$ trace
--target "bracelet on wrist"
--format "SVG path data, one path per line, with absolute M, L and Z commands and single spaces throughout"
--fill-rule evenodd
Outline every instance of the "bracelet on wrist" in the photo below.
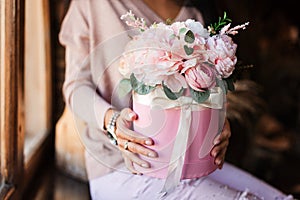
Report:
M 118 144 L 117 141 L 117 137 L 115 131 L 116 133 L 116 123 L 117 119 L 120 115 L 120 112 L 116 111 L 113 111 L 113 113 L 106 128 L 107 136 L 112 144 L 116 145 Z

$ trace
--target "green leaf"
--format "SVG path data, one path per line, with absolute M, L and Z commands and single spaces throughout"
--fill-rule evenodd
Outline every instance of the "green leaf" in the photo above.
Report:
M 186 45 L 184 45 L 184 49 L 186 54 L 189 55 L 191 55 L 194 51 L 194 49 L 189 47 Z
M 184 92 L 184 88 L 181 88 L 179 92 L 175 93 L 177 92 L 171 92 L 173 91 L 169 88 L 163 83 L 162 82 L 163 88 L 163 89 L 167 97 L 172 100 L 176 100 L 177 99 L 181 96 L 182 96 L 183 92 Z
M 190 43 L 190 44 L 194 42 L 195 41 L 195 37 L 193 32 L 190 30 L 188 30 L 185 35 L 185 39 L 184 37 L 185 42 Z
M 227 90 L 228 92 L 226 81 L 222 79 L 218 79 L 218 77 L 216 80 L 217 86 L 221 88 L 225 95 L 226 93 L 227 95 Z
M 191 95 L 194 100 L 199 103 L 201 103 L 205 101 L 209 98 L 210 94 L 210 92 L 211 91 L 207 90 L 203 92 L 198 91 L 194 90 L 191 87 L 190 89 Z
M 235 89 L 234 82 L 232 78 L 227 78 L 223 80 L 225 81 L 228 91 L 229 90 L 230 91 L 234 91 Z
M 228 14 L 224 11 L 223 19 L 224 18 L 225 19 L 227 15 Z
M 131 83 L 130 79 L 124 79 L 120 81 L 118 87 L 118 92 L 119 98 L 122 98 L 126 96 L 132 89 Z
M 210 33 L 212 34 L 210 35 L 213 35 L 217 33 L 219 31 L 226 25 L 233 20 L 229 19 L 226 12 L 224 12 L 223 18 L 219 17 L 218 20 L 219 18 L 218 22 L 214 22 L 216 23 L 211 24 L 211 29 L 214 31 Z
M 169 38 L 172 39 L 178 36 L 174 35 L 176 34 L 172 34 L 172 36 L 171 34 Z
M 186 32 L 188 30 L 186 28 L 182 28 L 179 30 L 179 34 L 182 34 Z
M 132 73 L 130 77 L 130 80 L 132 88 L 135 92 L 141 95 L 144 95 L 150 93 L 153 89 L 154 91 L 155 87 L 146 85 L 142 82 L 139 82 L 136 78 L 133 73 Z

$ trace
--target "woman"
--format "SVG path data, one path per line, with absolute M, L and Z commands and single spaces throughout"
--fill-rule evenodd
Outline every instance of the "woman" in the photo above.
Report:
M 139 158 L 138 154 L 154 157 L 158 156 L 156 152 L 150 149 L 155 144 L 151 138 L 142 137 L 130 129 L 132 122 L 138 117 L 130 108 L 130 97 L 126 100 L 118 98 L 114 91 L 122 78 L 118 71 L 118 58 L 122 53 L 131 33 L 125 23 L 119 17 L 131 9 L 136 16 L 144 18 L 148 24 L 173 19 L 173 21 L 183 21 L 192 18 L 204 23 L 203 14 L 209 12 L 210 7 L 203 7 L 203 12 L 199 11 L 191 1 L 175 0 L 73 0 L 63 22 L 60 34 L 60 41 L 66 48 L 66 75 L 63 90 L 66 103 L 75 115 L 87 123 L 87 128 L 82 138 L 86 147 L 86 164 L 90 185 L 92 199 L 114 199 L 118 198 L 127 199 L 137 198 L 142 199 L 156 199 L 156 194 L 161 188 L 163 181 L 158 179 L 133 175 L 133 174 L 142 174 L 134 168 L 133 163 L 149 169 L 151 164 Z M 219 187 L 221 185 L 211 179 L 207 179 L 202 183 L 204 179 L 182 181 L 178 189 L 165 198 L 170 199 L 187 199 L 200 198 L 200 192 L 204 199 L 214 197 L 209 195 L 233 197 L 237 195 L 236 190 L 219 189 L 220 193 L 209 192 L 210 189 Z M 228 120 L 221 134 L 215 138 L 211 154 L 215 159 L 215 164 L 221 169 L 223 165 L 226 150 L 231 132 Z M 106 128 L 111 128 L 116 132 L 118 148 L 108 141 Z M 205 188 L 206 194 L 198 187 L 199 183 Z M 125 164 L 127 169 L 121 167 Z

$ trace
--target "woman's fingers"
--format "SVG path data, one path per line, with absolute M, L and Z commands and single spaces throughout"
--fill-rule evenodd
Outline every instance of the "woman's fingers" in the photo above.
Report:
M 122 138 L 118 138 L 118 145 L 122 148 L 131 152 L 139 154 L 150 157 L 154 158 L 158 156 L 156 152 L 141 145 L 127 140 Z
M 223 139 L 225 140 L 221 140 L 221 142 L 214 146 L 212 150 L 211 151 L 211 155 L 215 158 L 214 161 L 217 166 L 221 169 L 224 163 L 225 159 L 225 157 L 227 149 L 229 143 L 229 139 Z
M 127 121 L 132 121 L 137 119 L 137 114 L 129 108 L 125 108 L 121 110 L 120 115 Z
M 136 143 L 138 143 L 144 145 L 153 145 L 154 143 L 152 139 L 141 135 L 129 129 L 124 122 L 123 123 L 122 121 L 118 123 L 118 126 L 116 132 L 117 137 L 120 138 Z
M 213 147 L 212 152 L 211 150 L 211 154 L 214 158 L 214 161 L 216 165 L 218 165 L 219 169 L 220 167 L 221 169 L 224 162 L 227 149 L 228 143 L 228 141 L 224 140 L 224 141 L 217 145 Z
M 130 172 L 137 175 L 142 175 L 142 173 L 141 173 L 134 168 L 133 163 L 128 157 L 124 156 L 122 157 L 124 157 L 124 161 L 125 165 Z
M 229 145 L 229 140 L 222 140 L 221 142 L 214 146 L 211 152 L 211 155 L 214 157 L 216 157 L 219 152 L 223 151 L 221 150 L 226 150 L 228 145 Z
M 221 169 L 224 163 L 225 159 L 226 152 L 227 148 L 222 149 L 216 156 L 215 159 L 215 164 L 219 167 L 217 168 Z
M 231 131 L 229 121 L 226 119 L 222 132 L 214 139 L 214 146 L 212 150 L 211 149 L 211 154 L 215 159 L 214 161 L 217 166 L 221 169 L 224 163 L 228 144 L 229 144 L 229 139 L 231 135 Z
M 230 125 L 228 119 L 226 119 L 224 125 L 222 132 L 214 139 L 214 145 L 217 145 L 225 140 L 229 140 L 230 136 L 231 136 L 231 132 Z
M 123 154 L 123 156 L 124 156 L 128 158 L 133 162 L 131 163 L 134 163 L 144 168 L 150 168 L 150 163 L 148 163 L 148 162 L 141 159 L 141 157 L 140 159 L 138 155 L 129 151 L 123 150 L 121 150 Z
M 156 152 L 144 146 L 145 145 L 153 145 L 154 143 L 152 139 L 148 137 L 143 136 L 131 130 L 132 122 L 137 119 L 138 116 L 129 108 L 126 108 L 121 111 L 120 115 L 117 119 L 116 124 L 116 128 L 117 142 L 120 150 L 124 158 L 125 164 L 129 171 L 135 174 L 142 174 L 135 169 L 134 164 L 138 165 L 145 168 L 150 168 L 150 164 L 144 160 L 139 157 L 139 155 L 144 155 L 149 157 L 153 157 L 153 158 L 158 156 Z
M 147 162 L 139 158 L 136 154 L 124 149 L 121 147 L 119 147 L 121 152 L 122 152 L 123 157 L 125 162 L 125 166 L 126 166 L 128 170 L 134 174 L 142 175 L 142 173 L 135 169 L 134 164 L 138 165 L 144 168 L 150 168 L 150 163 Z
M 153 145 L 154 143 L 152 139 L 148 137 L 143 136 L 129 129 L 131 125 L 132 121 L 133 121 L 138 118 L 137 117 L 136 113 L 134 113 L 131 109 L 127 108 L 121 111 L 120 116 L 117 120 L 117 125 L 116 134 L 118 138 L 121 138 L 132 142 L 137 143 L 144 145 Z

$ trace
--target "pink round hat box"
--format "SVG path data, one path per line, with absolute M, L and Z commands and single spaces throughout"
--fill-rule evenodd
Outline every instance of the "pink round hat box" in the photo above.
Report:
M 152 158 L 144 156 L 139 156 L 143 159 L 147 161 L 151 164 L 151 168 L 144 168 L 135 164 L 135 168 L 142 173 L 146 175 L 158 178 L 166 178 L 168 173 L 168 167 L 170 163 L 171 156 L 176 136 L 180 121 L 181 108 L 175 107 L 177 108 L 166 109 L 155 107 L 153 108 L 144 101 L 136 101 L 133 94 L 133 110 L 138 114 L 138 119 L 134 121 L 133 125 L 135 131 L 143 135 L 150 137 L 154 140 L 155 145 L 147 147 L 155 150 L 158 154 L 158 158 Z M 209 154 L 213 146 L 213 140 L 222 128 L 224 123 L 224 118 L 223 109 L 215 109 L 199 106 L 198 110 L 192 110 L 191 123 L 187 147 L 185 152 L 185 158 L 182 172 L 181 179 L 188 179 L 197 178 L 208 175 L 217 169 L 217 165 L 214 164 L 214 158 Z

